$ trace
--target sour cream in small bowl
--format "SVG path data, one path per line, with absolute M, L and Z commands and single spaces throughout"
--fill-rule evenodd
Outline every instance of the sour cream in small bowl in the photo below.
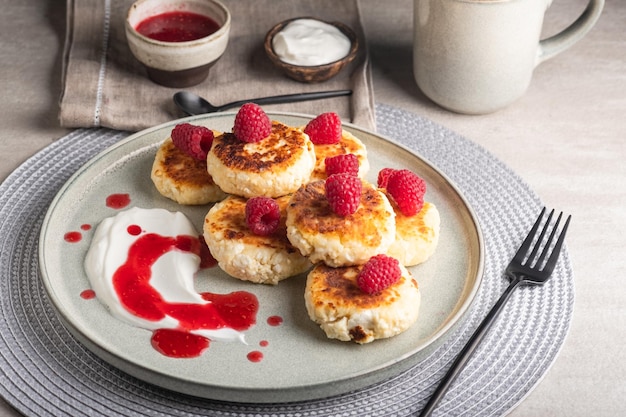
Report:
M 358 38 L 351 28 L 340 22 L 327 22 L 311 17 L 300 17 L 281 22 L 274 26 L 266 35 L 264 45 L 266 53 L 275 66 L 279 68 L 288 76 L 298 81 L 305 82 L 319 82 L 327 80 L 335 76 L 356 57 L 359 46 Z

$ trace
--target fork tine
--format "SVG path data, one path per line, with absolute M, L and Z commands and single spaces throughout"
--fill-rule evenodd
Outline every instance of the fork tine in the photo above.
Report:
M 523 242 L 514 256 L 513 261 L 519 263 L 517 264 L 522 265 L 528 251 L 533 241 L 546 209 L 544 206 L 536 221 Z
M 543 269 L 544 273 L 550 274 L 552 272 L 556 265 L 566 233 L 571 219 L 571 215 L 568 216 L 559 236 L 552 252 L 544 268 Z M 556 231 L 556 225 L 554 229 Z
M 549 214 L 545 222 L 542 230 L 535 244 L 531 253 L 527 259 L 527 264 L 530 265 L 535 258 L 539 250 L 544 239 L 546 233 L 549 228 L 554 212 L 554 208 Z M 540 263 L 536 263 L 536 265 L 540 265 Z
M 547 255 L 551 248 L 551 246 L 559 226 L 563 213 L 559 213 L 559 214 L 548 239 L 544 246 L 540 256 L 539 257 L 536 262 L 536 269 L 542 269 L 541 267 Z M 549 227 L 550 219 L 548 219 L 544 227 L 544 231 Z M 543 235 L 539 242 L 537 242 L 537 247 L 538 247 L 543 237 Z

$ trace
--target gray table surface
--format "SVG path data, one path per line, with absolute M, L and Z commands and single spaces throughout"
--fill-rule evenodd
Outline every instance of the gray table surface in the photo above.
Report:
M 548 206 L 571 212 L 575 218 L 568 236 L 568 248 L 575 273 L 576 301 L 570 333 L 558 358 L 543 380 L 510 415 L 514 417 L 535 416 L 609 416 L 626 415 L 626 358 L 623 342 L 626 338 L 626 292 L 622 280 L 626 275 L 626 265 L 620 252 L 626 247 L 626 125 L 623 115 L 626 110 L 626 1 L 609 0 L 597 25 L 584 39 L 567 51 L 537 68 L 530 88 L 524 97 L 510 107 L 493 114 L 481 116 L 458 115 L 439 108 L 420 93 L 412 78 L 412 1 L 396 0 L 392 3 L 373 0 L 360 0 L 372 59 L 376 102 L 392 105 L 426 117 L 466 137 L 487 149 L 521 176 Z M 66 9 L 56 1 L 29 0 L 24 2 L 3 2 L 3 12 L 0 16 L 0 93 L 0 181 L 35 152 L 70 132 L 58 126 L 57 118 Z M 555 0 L 546 15 L 545 36 L 559 31 L 583 11 L 585 0 Z M 0 399 L 0 416 L 18 416 L 17 412 Z M 41 29 L 26 36 L 26 29 L 34 26 Z

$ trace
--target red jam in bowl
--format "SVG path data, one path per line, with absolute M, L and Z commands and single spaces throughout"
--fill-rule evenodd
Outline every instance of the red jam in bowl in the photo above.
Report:
M 175 11 L 176 12 L 168 12 L 152 16 L 140 22 L 135 28 L 139 33 L 152 39 L 168 42 L 184 42 L 199 39 L 207 36 L 215 32 L 220 28 L 219 24 L 209 17 L 195 13 Z

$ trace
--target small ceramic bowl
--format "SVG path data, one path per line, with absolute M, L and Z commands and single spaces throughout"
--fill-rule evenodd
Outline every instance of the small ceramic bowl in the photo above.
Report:
M 273 64 L 291 78 L 301 82 L 312 83 L 325 81 L 335 76 L 347 65 L 355 59 L 359 48 L 359 43 L 358 38 L 354 31 L 346 25 L 340 22 L 327 22 L 319 19 L 308 17 L 299 17 L 280 22 L 270 29 L 266 35 L 264 43 L 264 47 L 267 55 Z M 341 59 L 324 65 L 310 66 L 295 65 L 282 61 L 273 49 L 273 37 L 287 25 L 293 21 L 299 19 L 314 19 L 335 26 L 350 40 L 351 46 L 347 55 Z
M 128 11 L 125 26 L 126 37 L 131 51 L 138 61 L 144 64 L 151 80 L 159 84 L 169 87 L 182 88 L 198 84 L 206 79 L 212 66 L 222 55 L 227 47 L 231 23 L 231 16 L 229 11 L 219 0 L 137 0 Z M 154 16 L 174 12 L 187 12 L 207 16 L 220 26 L 216 32 L 198 39 L 178 42 L 157 40 L 141 34 L 135 28 L 146 19 Z

